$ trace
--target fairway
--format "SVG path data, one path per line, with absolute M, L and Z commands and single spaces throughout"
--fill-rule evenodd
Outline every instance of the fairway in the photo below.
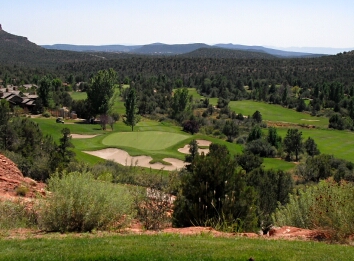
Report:
M 320 150 L 321 154 L 326 154 L 333 155 L 337 158 L 344 159 L 349 161 L 353 161 L 354 157 L 354 133 L 347 131 L 331 130 L 309 129 L 301 129 L 303 140 L 304 142 L 309 137 L 313 138 L 318 146 L 319 150 Z M 280 136 L 285 137 L 288 129 L 278 129 L 277 131 Z
M 248 115 L 252 116 L 257 109 L 262 115 L 263 120 L 275 122 L 284 122 L 296 124 L 313 125 L 317 127 L 327 128 L 329 123 L 329 119 L 325 117 L 315 117 L 310 115 L 306 113 L 298 112 L 294 110 L 283 107 L 279 105 L 265 103 L 261 102 L 257 102 L 248 100 L 241 101 L 231 101 L 229 104 L 230 108 L 237 113 L 241 113 L 246 116 Z
M 114 133 L 108 136 L 103 139 L 102 143 L 107 146 L 128 147 L 138 148 L 142 150 L 162 150 L 174 145 L 179 142 L 189 138 L 191 136 L 182 134 L 165 132 L 155 131 L 147 131 L 143 132 L 122 132 Z

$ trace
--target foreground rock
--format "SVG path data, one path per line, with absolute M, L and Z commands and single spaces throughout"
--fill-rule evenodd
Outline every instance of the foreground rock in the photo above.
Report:
M 16 165 L 16 164 L 6 157 L 0 153 L 0 200 L 8 199 L 12 199 L 18 197 L 23 197 L 32 198 L 38 195 L 45 195 L 45 183 L 39 183 L 32 179 L 23 176 L 23 175 Z

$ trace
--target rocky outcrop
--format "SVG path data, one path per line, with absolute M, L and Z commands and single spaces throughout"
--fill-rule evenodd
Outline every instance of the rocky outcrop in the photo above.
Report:
M 23 176 L 23 175 L 16 165 L 16 164 L 6 157 L 0 153 L 0 199 L 16 197 L 35 197 L 39 195 L 45 195 L 45 183 L 39 183 L 32 179 Z

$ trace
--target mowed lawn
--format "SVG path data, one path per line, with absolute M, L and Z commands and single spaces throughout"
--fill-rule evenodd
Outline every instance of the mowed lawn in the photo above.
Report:
M 329 123 L 329 119 L 325 117 L 315 117 L 310 115 L 306 113 L 301 113 L 291 109 L 285 108 L 279 105 L 270 104 L 266 103 L 247 100 L 243 100 L 241 101 L 231 101 L 229 104 L 230 108 L 237 113 L 241 113 L 246 116 L 250 115 L 251 116 L 257 109 L 262 115 L 263 120 L 275 122 L 281 122 L 297 124 L 312 125 L 323 128 L 327 128 Z
M 115 99 L 113 105 L 112 111 L 117 113 L 121 115 L 124 114 L 125 114 L 125 109 L 124 102 L 120 96 L 120 92 L 118 88 L 116 88 L 115 91 L 114 95 Z M 85 92 L 71 92 L 69 93 L 73 100 L 83 100 L 87 98 L 87 93 Z M 123 88 L 127 88 L 130 86 L 128 85 L 123 85 Z
M 309 137 L 313 138 L 318 146 L 319 149 L 322 154 L 326 154 L 333 155 L 337 158 L 343 159 L 354 162 L 354 132 L 325 129 L 299 129 L 302 133 L 303 141 L 304 141 Z M 284 138 L 285 137 L 288 129 L 279 128 L 276 132 Z
M 69 93 L 72 99 L 75 100 L 83 100 L 87 98 L 87 93 L 85 92 L 71 92 Z
M 18 261 L 25 260 L 105 260 L 161 260 L 192 260 L 226 260 L 245 261 L 251 258 L 257 261 L 292 261 L 296 260 L 317 261 L 341 261 L 354 260 L 354 248 L 348 245 L 330 244 L 322 242 L 313 242 L 294 240 L 274 240 L 245 238 L 234 236 L 228 238 L 216 237 L 206 234 L 195 236 L 187 236 L 167 234 L 147 235 L 135 235 L 113 236 L 107 235 L 95 236 L 88 233 L 77 236 L 69 234 L 65 235 L 49 234 L 44 238 L 16 239 L 0 239 L 0 260 L 14 260 Z
M 136 132 L 120 132 L 114 133 L 110 135 L 103 139 L 102 144 L 109 146 L 118 146 L 138 148 L 142 150 L 162 150 L 174 145 L 184 140 L 188 139 L 191 136 L 182 134 L 166 132 L 156 131 L 146 131 L 144 132 L 138 131 Z

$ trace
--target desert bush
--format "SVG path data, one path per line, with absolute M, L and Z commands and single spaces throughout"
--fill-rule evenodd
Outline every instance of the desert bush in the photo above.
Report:
M 322 181 L 317 185 L 299 190 L 298 195 L 290 195 L 289 203 L 284 206 L 280 206 L 273 215 L 273 220 L 276 225 L 287 225 L 313 229 L 320 229 L 328 232 L 332 239 L 341 241 L 354 233 L 354 187 L 352 183 L 345 183 L 347 182 L 338 183 L 331 181 Z
M 24 185 L 19 185 L 16 189 L 16 195 L 24 197 L 24 195 L 25 197 L 28 191 L 29 191 L 28 187 L 27 187 Z
M 171 220 L 172 200 L 173 202 L 172 196 L 168 194 L 163 191 L 152 188 L 138 187 L 130 187 L 131 194 L 134 195 L 134 208 L 137 212 L 137 219 L 141 222 L 145 229 L 150 230 L 158 230 L 171 225 Z
M 53 231 L 66 232 L 75 231 L 79 232 L 90 231 L 94 229 L 113 229 L 122 227 L 132 214 L 131 208 L 133 200 L 128 190 L 124 187 L 106 182 L 95 180 L 91 173 L 82 173 L 78 172 L 66 173 L 55 173 L 49 180 L 48 187 L 52 194 L 46 200 L 42 200 L 38 206 L 39 220 L 39 226 L 46 231 Z
M 16 201 L 12 201 L 8 200 L 6 201 L 0 201 L 0 230 L 4 230 L 16 228 L 25 228 L 32 227 L 36 225 L 36 216 L 34 212 L 24 203 L 25 202 L 20 200 Z

